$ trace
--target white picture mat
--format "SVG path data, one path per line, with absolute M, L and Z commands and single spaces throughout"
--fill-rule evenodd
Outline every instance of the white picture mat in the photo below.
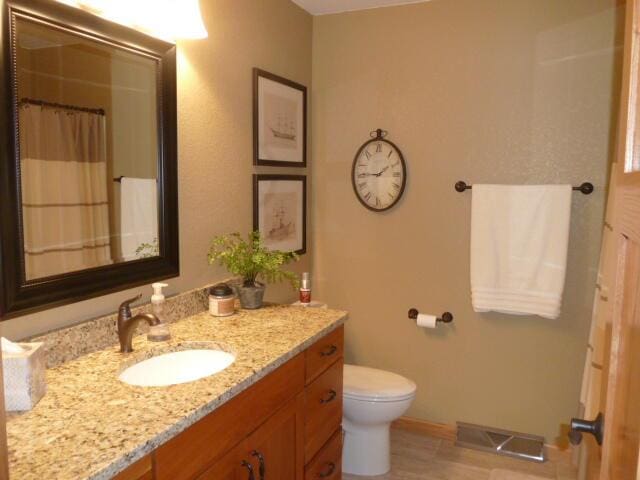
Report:
M 273 250 L 279 250 L 288 252 L 301 250 L 304 246 L 304 189 L 303 182 L 298 180 L 259 180 L 258 185 L 258 228 L 268 249 Z M 279 238 L 273 238 L 270 232 L 277 230 L 280 219 L 286 227 L 293 221 L 293 231 Z M 276 214 L 282 215 L 276 218 Z
M 258 159 L 263 160 L 284 161 L 289 162 L 304 163 L 304 93 L 299 90 L 263 77 L 258 77 Z M 295 129 L 296 138 L 289 147 L 283 146 L 273 142 L 274 138 L 270 127 L 275 127 L 279 116 L 284 118 L 284 122 L 286 130 Z M 269 99 L 281 99 L 284 105 L 288 105 L 287 101 L 294 103 L 294 121 L 293 125 L 288 124 L 289 119 L 285 108 L 275 110 Z

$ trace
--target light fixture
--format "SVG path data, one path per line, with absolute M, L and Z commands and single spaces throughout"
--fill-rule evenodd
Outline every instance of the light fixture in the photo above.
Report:
M 203 22 L 199 4 L 199 0 L 166 0 L 167 4 L 165 26 L 166 31 L 170 31 L 174 39 L 199 39 L 206 38 L 208 34 Z
M 153 36 L 174 42 L 179 39 L 201 39 L 209 36 L 203 23 L 198 0 L 57 0 L 58 2 L 79 8 L 114 22 L 131 27 Z

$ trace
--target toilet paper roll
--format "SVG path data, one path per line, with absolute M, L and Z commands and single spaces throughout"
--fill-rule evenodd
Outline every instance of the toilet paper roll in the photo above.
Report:
M 423 314 L 419 313 L 416 322 L 419 327 L 428 328 L 436 328 L 437 324 L 437 317 L 433 315 Z

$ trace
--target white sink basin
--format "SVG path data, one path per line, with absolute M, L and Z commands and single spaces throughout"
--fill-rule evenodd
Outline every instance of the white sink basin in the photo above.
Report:
M 217 373 L 225 369 L 235 361 L 234 355 L 224 351 L 212 349 L 191 349 L 162 354 L 139 362 L 125 369 L 119 376 L 120 380 L 130 385 L 151 387 L 152 386 L 165 386 L 191 382 Z

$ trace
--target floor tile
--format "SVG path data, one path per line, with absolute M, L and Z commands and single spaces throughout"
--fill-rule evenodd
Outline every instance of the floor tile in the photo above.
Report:
M 490 474 L 489 480 L 546 480 L 545 477 L 540 477 L 540 476 L 517 472 L 511 470 L 499 469 L 493 469 Z
M 497 455 L 455 446 L 453 442 L 406 430 L 391 429 L 391 471 L 385 475 L 368 477 L 343 474 L 343 480 L 575 480 L 576 476 L 575 468 L 570 464 L 569 454 L 550 455 L 551 460 L 541 464 Z
M 477 466 L 489 469 L 500 469 L 509 470 L 519 473 L 524 473 L 541 477 L 545 479 L 556 479 L 556 467 L 554 463 L 548 461 L 543 463 L 539 463 L 502 456 L 487 452 L 460 447 L 458 447 L 451 441 L 443 440 L 436 454 L 436 458 L 441 460 Z

